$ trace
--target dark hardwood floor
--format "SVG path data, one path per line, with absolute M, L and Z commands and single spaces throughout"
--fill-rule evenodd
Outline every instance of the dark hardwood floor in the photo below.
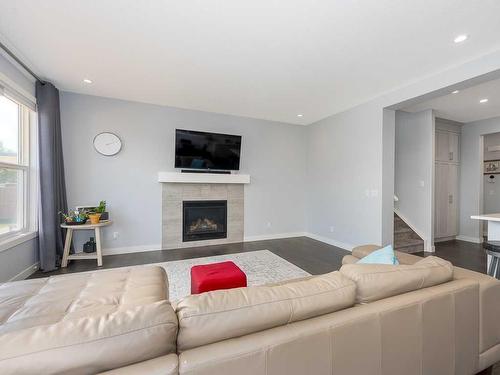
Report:
M 416 255 L 425 256 L 434 255 L 450 261 L 453 265 L 472 270 L 477 272 L 486 273 L 487 266 L 486 265 L 487 261 L 485 252 L 482 247 L 482 245 L 458 240 L 451 240 L 453 241 L 440 242 L 435 244 L 435 253 L 416 253 Z
M 350 252 L 331 245 L 305 237 L 279 239 L 230 244 L 180 249 L 155 251 L 105 256 L 103 260 L 104 265 L 99 269 L 105 269 L 186 259 L 236 253 L 261 250 L 266 249 L 285 259 L 312 274 L 320 274 L 340 269 L 342 257 Z M 435 255 L 451 261 L 454 265 L 480 272 L 486 273 L 486 257 L 481 245 L 455 240 L 446 242 L 436 243 L 436 253 L 417 253 L 416 255 L 424 256 Z M 48 273 L 38 271 L 30 278 L 45 277 L 53 275 L 87 271 L 98 269 L 94 260 L 80 260 L 71 262 L 67 268 Z
M 266 249 L 294 264 L 312 274 L 320 274 L 340 269 L 342 257 L 350 252 L 306 237 L 290 238 L 230 244 L 179 249 L 155 251 L 107 256 L 103 257 L 103 266 L 99 269 L 105 269 L 128 266 L 212 256 L 260 250 Z M 31 278 L 44 277 L 60 274 L 87 271 L 98 269 L 95 260 L 79 260 L 70 262 L 67 268 L 45 273 L 39 271 L 32 275 Z

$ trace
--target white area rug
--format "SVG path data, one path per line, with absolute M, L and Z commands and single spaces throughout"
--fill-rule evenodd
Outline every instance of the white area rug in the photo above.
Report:
M 169 292 L 171 301 L 176 301 L 190 294 L 190 268 L 195 265 L 207 264 L 225 261 L 232 261 L 246 273 L 248 286 L 260 285 L 308 276 L 311 275 L 309 273 L 267 250 L 256 251 L 191 259 L 158 263 L 154 264 L 161 266 L 166 270 L 169 280 Z

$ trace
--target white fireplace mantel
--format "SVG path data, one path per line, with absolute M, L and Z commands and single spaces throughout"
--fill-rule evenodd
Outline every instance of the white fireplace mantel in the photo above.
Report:
M 228 174 L 206 173 L 191 173 L 169 172 L 158 172 L 158 181 L 161 183 L 193 183 L 210 184 L 210 183 L 217 184 L 250 184 L 250 175 L 246 174 Z

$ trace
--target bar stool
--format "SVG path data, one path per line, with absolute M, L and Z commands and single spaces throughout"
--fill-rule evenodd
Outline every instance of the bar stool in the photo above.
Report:
M 496 277 L 494 278 L 500 279 L 500 241 L 488 241 L 483 243 L 483 247 L 487 255 L 491 257 L 491 258 L 487 272 L 489 276 Z

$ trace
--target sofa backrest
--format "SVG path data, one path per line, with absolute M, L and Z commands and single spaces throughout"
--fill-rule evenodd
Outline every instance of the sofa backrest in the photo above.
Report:
M 461 375 L 476 373 L 478 354 L 478 285 L 476 281 L 463 279 L 454 281 L 381 300 L 365 305 L 360 305 L 328 314 L 184 351 L 179 356 L 179 374 L 302 375 L 306 374 L 323 375 L 367 374 L 374 375 L 420 375 L 424 374 Z
M 346 264 L 341 267 L 340 272 L 355 282 L 357 286 L 356 293 L 356 303 L 369 303 L 381 299 L 423 288 L 441 284 L 452 280 L 453 274 L 453 267 L 451 263 L 438 257 L 426 257 L 411 265 L 360 264 Z
M 340 310 L 354 305 L 355 291 L 355 284 L 337 271 L 331 273 L 306 279 L 273 286 L 261 286 L 215 291 L 186 297 L 179 302 L 176 309 L 179 322 L 179 332 L 177 342 L 178 350 L 181 351 L 227 339 L 237 337 Z

